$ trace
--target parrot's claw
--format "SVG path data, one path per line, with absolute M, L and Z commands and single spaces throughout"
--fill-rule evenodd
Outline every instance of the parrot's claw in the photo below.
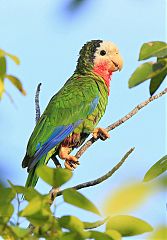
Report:
M 103 128 L 95 128 L 93 132 L 93 136 L 96 140 L 99 136 L 100 139 L 104 141 L 105 140 L 108 138 L 110 138 L 110 136 L 108 132 Z
M 65 163 L 64 164 L 66 168 L 73 171 L 78 165 L 80 165 L 79 161 L 78 160 L 75 156 L 69 155 L 69 154 L 71 150 L 70 148 L 66 147 L 61 147 L 59 151 L 59 157 L 64 160 L 65 160 Z

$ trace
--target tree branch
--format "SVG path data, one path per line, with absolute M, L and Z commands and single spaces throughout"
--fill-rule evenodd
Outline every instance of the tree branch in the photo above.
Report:
M 163 91 L 158 94 L 155 95 L 149 98 L 145 101 L 136 106 L 133 110 L 126 115 L 125 116 L 114 123 L 110 125 L 105 129 L 108 131 L 110 131 L 114 129 L 122 124 L 128 120 L 136 114 L 137 114 L 139 110 L 146 106 L 151 102 L 157 99 L 167 93 L 167 89 L 166 87 Z M 79 159 L 88 148 L 100 138 L 94 139 L 93 137 L 85 143 L 76 154 L 75 156 Z
M 36 90 L 35 99 L 35 104 L 36 118 L 36 125 L 40 117 L 40 107 L 39 100 L 40 88 L 42 84 L 43 83 L 39 83 Z
M 127 159 L 132 152 L 133 152 L 135 148 L 131 148 L 123 157 L 120 162 L 115 165 L 111 170 L 104 175 L 94 180 L 80 184 L 77 185 L 70 188 L 73 188 L 77 190 L 84 188 L 93 186 L 99 184 L 103 182 L 112 176 L 122 165 Z M 58 192 L 57 191 L 56 197 L 62 195 L 63 190 Z

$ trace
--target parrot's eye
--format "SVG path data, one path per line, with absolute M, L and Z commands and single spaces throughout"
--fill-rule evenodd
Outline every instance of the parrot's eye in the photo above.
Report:
M 100 53 L 101 57 L 102 56 L 106 55 L 106 51 L 105 50 L 101 50 Z

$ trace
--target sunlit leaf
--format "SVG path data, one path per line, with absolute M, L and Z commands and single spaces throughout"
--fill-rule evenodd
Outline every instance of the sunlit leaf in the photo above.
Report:
M 36 197 L 39 198 L 43 198 L 43 195 L 38 192 L 37 190 L 32 187 L 28 187 L 30 188 L 26 188 L 26 190 L 24 194 L 24 198 L 28 201 L 29 201 Z
M 165 172 L 167 169 L 167 155 L 166 155 L 163 157 L 150 168 L 147 172 L 144 177 L 144 181 L 147 182 L 145 181 L 149 181 L 157 177 L 161 174 Z
M 54 187 L 59 187 L 68 181 L 69 181 L 72 176 L 72 172 L 70 170 L 61 168 L 52 168 L 46 166 L 46 165 L 42 165 L 44 166 L 41 166 L 37 169 L 37 173 L 39 177 L 40 177 L 47 183 Z
M 155 230 L 156 231 L 152 233 L 147 239 L 150 240 L 163 240 L 167 239 L 167 227 L 165 226 L 160 226 L 159 228 Z
M 105 218 L 107 219 L 97 221 L 95 222 L 83 222 L 84 226 L 84 229 L 91 229 L 96 228 L 102 225 L 106 222 L 108 218 Z
M 11 219 L 10 218 L 12 215 L 14 211 L 14 208 L 13 205 L 10 203 L 3 202 L 5 203 L 0 203 L 0 217 L 4 217 L 3 218 L 7 217 L 7 219 Z
M 11 229 L 15 234 L 18 238 L 22 238 L 28 235 L 29 234 L 29 230 L 27 229 L 21 228 L 17 226 L 10 226 Z
M 3 78 L 6 73 L 6 61 L 5 57 L 0 57 L 0 77 Z
M 20 61 L 18 57 L 9 53 L 5 52 L 5 55 L 12 59 L 18 66 L 20 63 Z
M 114 239 L 106 233 L 101 232 L 97 231 L 89 231 L 90 235 L 90 239 L 101 240 L 116 240 Z
M 78 234 L 75 232 L 65 232 L 61 238 L 61 240 L 77 240 L 78 238 Z M 83 240 L 85 238 L 81 238 L 80 236 L 79 240 Z
M 4 83 L 4 81 L 1 77 L 0 79 L 0 99 L 1 99 L 3 94 L 5 90 Z
M 5 55 L 5 51 L 1 49 L 0 50 L 0 57 L 4 57 Z
M 79 233 L 83 231 L 84 227 L 84 225 L 82 221 L 76 217 L 74 216 L 64 216 L 58 219 L 59 225 L 63 228 L 65 228 L 75 232 L 79 232 Z
M 117 216 L 111 217 L 106 226 L 106 230 L 115 230 L 119 232 L 123 237 L 128 236 L 133 236 L 145 233 L 145 232 L 149 232 L 153 230 L 152 226 L 143 220 L 140 219 L 132 216 L 120 215 L 121 216 Z
M 112 237 L 113 240 L 121 240 L 122 239 L 121 235 L 118 231 L 114 230 L 107 230 L 106 233 L 108 235 L 111 237 Z
M 24 91 L 21 81 L 16 77 L 11 75 L 5 75 L 6 78 L 10 80 L 13 85 L 24 95 L 26 95 L 25 89 Z
M 149 186 L 145 184 L 139 183 L 132 184 L 126 185 L 121 187 L 121 188 L 116 191 L 111 193 L 105 200 L 104 205 L 104 211 L 107 217 L 108 216 L 112 214 L 118 214 L 123 213 L 136 208 L 143 203 L 152 192 L 152 188 Z
M 74 189 L 67 189 L 63 191 L 63 195 L 64 201 L 75 206 L 80 208 L 94 213 L 100 215 L 100 214 L 98 210 L 94 204 L 84 196 L 80 193 Z
M 160 86 L 164 80 L 167 74 L 167 69 L 165 70 L 156 76 L 151 79 L 149 88 L 150 90 L 150 95 L 152 96 Z
M 34 214 L 39 211 L 42 207 L 42 200 L 40 198 L 36 197 L 34 198 L 29 202 L 28 206 L 23 209 L 20 214 L 20 216 L 24 217 L 25 216 L 30 216 Z
M 7 203 L 11 202 L 14 198 L 15 196 L 15 191 L 14 193 L 13 189 L 9 188 L 3 188 L 3 186 L 0 190 L 0 194 L 1 192 L 0 197 L 0 205 L 2 203 L 3 205 L 4 202 Z
M 134 87 L 145 81 L 158 75 L 166 69 L 167 69 L 167 66 L 166 61 L 162 60 L 163 61 L 155 62 L 156 63 L 151 62 L 147 62 L 139 66 L 134 72 L 130 78 L 128 83 L 130 88 Z
M 9 183 L 11 187 L 14 191 L 16 193 L 21 194 L 25 194 L 23 193 L 27 190 L 26 187 L 21 186 L 17 185 L 15 185 L 10 181 L 8 180 Z
M 139 60 L 143 60 L 147 59 L 151 57 L 163 57 L 167 55 L 167 44 L 164 42 L 158 41 L 154 41 L 152 42 L 144 43 L 141 48 L 140 53 Z

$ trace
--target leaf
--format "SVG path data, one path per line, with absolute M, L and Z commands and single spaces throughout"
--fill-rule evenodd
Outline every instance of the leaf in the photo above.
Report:
M 20 63 L 20 61 L 18 57 L 9 53 L 5 52 L 5 55 L 12 59 L 18 66 Z
M 17 185 L 15 185 L 10 181 L 8 180 L 9 183 L 14 192 L 18 194 L 25 194 L 23 193 L 27 190 L 26 187 L 21 186 Z
M 167 44 L 164 42 L 158 41 L 154 41 L 152 42 L 144 43 L 141 48 L 139 58 L 139 60 L 143 60 L 147 59 L 151 57 L 163 57 L 167 55 Z
M 114 230 L 107 230 L 106 233 L 111 237 L 112 237 L 113 240 L 121 240 L 122 239 L 121 235 L 118 231 Z
M 27 229 L 21 228 L 17 226 L 10 226 L 11 229 L 15 234 L 18 238 L 21 238 L 25 237 L 29 234 L 29 230 Z
M 0 80 L 0 101 L 5 90 L 4 83 L 4 81 L 1 77 Z
M 150 168 L 147 172 L 144 177 L 144 182 L 150 181 L 151 180 L 157 177 L 163 173 L 167 170 L 167 155 L 166 155 L 163 157 Z
M 114 239 L 106 233 L 104 233 L 97 231 L 89 231 L 90 235 L 89 239 L 90 237 L 90 239 L 101 240 L 116 240 Z
M 119 232 L 123 237 L 128 236 L 133 236 L 145 233 L 145 232 L 149 232 L 153 230 L 152 226 L 143 220 L 140 219 L 132 216 L 122 215 L 118 216 L 111 217 L 106 226 L 106 230 L 115 230 Z
M 45 196 L 41 194 L 37 191 L 37 190 L 32 187 L 30 187 L 26 188 L 26 190 L 24 196 L 27 201 L 29 201 L 36 197 L 38 198 L 42 198 Z
M 107 197 L 104 203 L 104 211 L 107 216 L 113 214 L 118 214 L 126 212 L 130 210 L 134 209 L 143 203 L 152 192 L 152 188 L 149 188 L 151 187 L 147 185 L 142 183 L 134 183 L 136 184 L 131 184 L 123 186 L 122 188 L 111 194 Z
M 13 85 L 24 95 L 26 95 L 26 91 L 24 90 L 21 82 L 17 77 L 10 75 L 5 75 L 6 78 L 10 80 Z
M 100 215 L 99 211 L 93 203 L 80 193 L 78 192 L 74 189 L 67 189 L 63 191 L 63 195 L 64 201 L 75 206 L 80 208 L 94 213 Z
M 24 217 L 26 216 L 30 216 L 38 212 L 42 207 L 42 200 L 38 197 L 33 198 L 29 203 L 28 206 L 23 209 L 20 214 L 20 216 Z
M 9 220 L 12 215 L 14 211 L 14 208 L 12 204 L 10 203 L 3 202 L 5 203 L 1 203 L 0 206 L 0 216 L 4 218 L 7 217 L 6 221 L 7 220 Z
M 158 75 L 163 72 L 163 71 L 167 69 L 167 65 L 165 60 L 154 63 L 150 62 L 147 62 L 139 66 L 134 72 L 130 78 L 128 83 L 129 87 L 130 88 L 134 87 L 149 79 L 154 77 Z
M 150 95 L 152 96 L 160 86 L 161 84 L 164 80 L 167 74 L 167 68 L 166 70 L 162 72 L 156 76 L 151 79 L 149 88 L 150 90 Z
M 96 228 L 104 224 L 108 219 L 108 218 L 103 219 L 105 220 L 101 220 L 94 222 L 83 222 L 84 226 L 84 229 L 91 229 Z
M 80 233 L 83 231 L 84 227 L 84 225 L 82 221 L 76 217 L 74 216 L 64 216 L 58 219 L 58 221 L 59 225 L 63 228 L 65 228 L 75 232 Z
M 167 237 L 167 227 L 165 226 L 161 226 L 157 229 L 156 230 L 156 231 L 151 234 L 148 238 L 148 240 L 163 240 L 164 239 L 165 240 Z
M 7 203 L 11 202 L 14 198 L 15 196 L 15 191 L 14 193 L 13 189 L 9 188 L 3 188 L 3 186 L 0 190 L 1 194 L 0 195 L 0 204 Z
M 6 73 L 6 61 L 5 57 L 0 57 L 0 75 L 2 79 Z
M 61 240 L 76 240 L 78 239 L 81 240 L 85 239 L 80 237 L 79 239 L 78 237 L 78 234 L 73 232 L 66 232 L 68 233 L 65 232 L 61 238 Z
M 71 179 L 72 175 L 72 172 L 70 170 L 61 168 L 52 168 L 45 166 L 47 165 L 41 165 L 37 170 L 37 175 L 45 181 L 45 182 L 54 187 L 59 187 Z
M 1 49 L 0 50 L 0 57 L 4 57 L 5 55 L 5 51 Z

